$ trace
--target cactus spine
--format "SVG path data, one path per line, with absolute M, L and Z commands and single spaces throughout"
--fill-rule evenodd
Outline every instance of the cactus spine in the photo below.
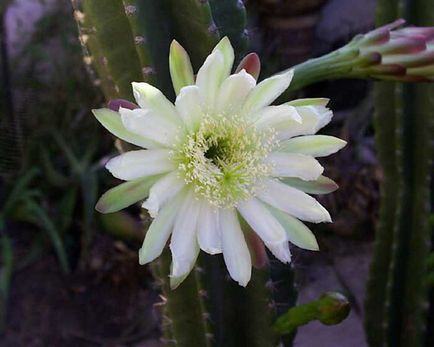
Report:
M 145 80 L 143 76 L 140 62 L 130 23 L 127 18 L 122 0 L 115 0 L 103 3 L 99 1 L 89 0 L 78 1 L 74 0 L 75 16 L 80 29 L 81 42 L 85 45 L 85 52 L 88 53 L 86 57 L 88 63 L 93 64 L 101 81 L 105 95 L 110 98 L 117 97 L 132 100 L 131 81 L 141 81 Z
M 212 338 L 208 325 L 209 314 L 206 312 L 203 299 L 205 293 L 201 286 L 200 275 L 200 270 L 196 267 L 176 290 L 171 290 L 168 279 L 170 265 L 171 259 L 169 250 L 166 249 L 160 257 L 152 265 L 152 269 L 155 277 L 162 290 L 162 297 L 163 315 L 162 324 L 164 336 L 162 341 L 167 345 L 180 346 L 203 347 L 211 346 Z
M 426 280 L 426 261 L 429 253 L 429 228 L 427 224 L 429 212 L 429 196 L 430 144 L 433 136 L 431 111 L 433 106 L 433 100 L 428 96 L 433 87 L 425 85 L 403 85 L 383 82 L 376 85 L 376 110 L 375 121 L 378 151 L 384 170 L 380 218 L 367 292 L 365 327 L 370 346 L 422 346 L 425 322 Z M 378 19 L 381 24 L 401 16 L 407 17 L 412 24 L 421 25 L 433 24 L 434 12 L 428 1 L 420 0 L 412 2 L 381 0 L 378 6 Z

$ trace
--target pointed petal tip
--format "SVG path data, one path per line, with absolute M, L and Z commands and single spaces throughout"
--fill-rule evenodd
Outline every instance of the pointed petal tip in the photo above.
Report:
M 97 202 L 95 206 L 95 210 L 100 213 L 105 214 L 110 212 L 107 212 L 107 207 L 103 201 L 101 201 L 102 199 L 100 198 Z
M 169 281 L 170 289 L 173 290 L 177 289 L 182 282 L 187 278 L 188 274 L 180 276 L 177 277 L 172 275 L 169 275 Z
M 259 76 L 261 68 L 261 64 L 259 56 L 255 53 L 249 53 L 242 59 L 237 68 L 235 72 L 236 73 L 240 72 L 243 69 L 257 80 Z
M 173 46 L 180 47 L 178 46 L 182 47 L 182 45 L 175 39 L 174 38 L 171 42 L 170 46 L 172 47 Z
M 213 248 L 201 248 L 204 252 L 208 254 L 213 255 L 221 254 L 222 252 L 222 250 L 221 249 Z
M 113 174 L 112 171 L 114 167 L 118 165 L 121 159 L 119 155 L 108 160 L 105 165 L 105 168 Z
M 148 263 L 148 262 L 144 253 L 144 252 L 143 248 L 140 248 L 138 252 L 139 259 L 139 263 L 140 265 L 144 265 Z
M 159 204 L 153 199 L 150 196 L 147 200 L 142 203 L 141 207 L 147 210 L 151 218 L 155 219 L 158 215 L 158 208 Z
M 245 287 L 247 286 L 248 282 L 243 282 L 239 281 L 237 282 L 240 286 Z

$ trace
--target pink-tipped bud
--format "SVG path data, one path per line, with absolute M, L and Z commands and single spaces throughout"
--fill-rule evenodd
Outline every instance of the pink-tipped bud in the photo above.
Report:
M 366 49 L 370 51 L 375 51 L 384 54 L 408 54 L 420 52 L 426 50 L 426 42 L 422 40 L 405 37 L 400 37 L 398 38 L 391 38 L 390 41 L 385 44 L 378 46 L 373 46 Z
M 392 32 L 392 35 L 396 37 L 403 37 L 420 40 L 426 42 L 434 39 L 434 27 L 406 27 Z
M 381 63 L 381 58 L 382 60 L 381 54 L 377 52 L 368 52 L 364 53 L 361 53 L 359 58 L 358 59 L 358 65 L 364 67 L 374 65 Z
M 399 27 L 406 23 L 404 19 L 398 19 L 396 21 L 376 29 L 364 35 L 363 39 L 360 41 L 362 41 L 362 45 L 377 44 L 381 43 L 386 42 L 389 40 L 390 36 L 390 31 Z
M 391 64 L 389 65 L 379 65 L 372 67 L 369 68 L 370 73 L 374 75 L 385 75 L 404 76 L 406 73 L 406 69 L 404 66 Z
M 399 20 L 374 30 L 364 35 L 343 48 L 342 51 L 358 49 L 360 54 L 354 64 L 358 69 L 353 71 L 359 71 L 366 76 L 366 74 L 374 78 L 387 79 L 393 79 L 402 81 L 429 80 L 432 78 L 431 69 L 424 69 L 424 67 L 434 65 L 434 27 L 414 27 L 398 28 L 406 22 L 403 20 Z
M 237 73 L 244 69 L 245 71 L 251 75 L 256 79 L 258 79 L 260 72 L 261 68 L 261 64 L 259 56 L 255 53 L 249 53 L 249 54 L 245 56 L 239 64 L 236 70 L 236 74 Z
M 134 109 L 139 108 L 138 105 L 135 104 L 127 100 L 123 99 L 113 99 L 108 102 L 108 108 L 114 111 L 118 112 L 121 107 L 124 108 L 133 110 Z
M 434 64 L 434 51 L 425 51 L 412 54 L 405 54 L 389 55 L 383 56 L 382 63 L 385 64 L 399 64 L 407 68 L 412 67 L 416 67 Z

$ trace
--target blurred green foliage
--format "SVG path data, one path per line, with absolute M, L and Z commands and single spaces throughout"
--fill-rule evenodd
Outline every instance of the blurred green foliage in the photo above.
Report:
M 4 236 L 16 230 L 16 222 L 23 222 L 35 231 L 30 242 L 28 255 L 21 259 L 17 267 L 21 268 L 48 247 L 52 247 L 58 259 L 63 272 L 68 273 L 76 264 L 78 259 L 84 259 L 95 231 L 95 215 L 94 208 L 100 185 L 107 178 L 101 169 L 100 157 L 111 151 L 112 140 L 100 130 L 90 112 L 91 108 L 103 102 L 103 98 L 91 81 L 84 67 L 74 21 L 70 15 L 70 4 L 66 1 L 60 1 L 50 6 L 47 13 L 36 22 L 32 35 L 25 41 L 9 64 L 9 71 L 14 90 L 14 114 L 20 126 L 20 134 L 10 128 L 10 124 L 5 124 L 9 115 L 1 119 L 0 127 L 9 127 L 9 137 L 0 139 L 0 179 L 3 184 L 0 193 L 3 202 L 0 206 L 1 231 Z M 21 152 L 17 152 L 12 143 L 22 142 Z M 14 167 L 8 164 L 15 161 Z

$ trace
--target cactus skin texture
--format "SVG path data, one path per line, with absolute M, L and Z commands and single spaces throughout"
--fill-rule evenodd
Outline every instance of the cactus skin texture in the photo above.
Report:
M 433 89 L 432 85 L 405 85 L 381 82 L 375 86 L 376 96 L 376 107 L 375 122 L 378 152 L 384 171 L 380 217 L 365 306 L 365 327 L 369 346 L 418 347 L 423 345 L 423 338 L 426 321 L 425 316 L 427 293 L 426 263 L 429 255 L 430 233 L 428 222 L 429 212 L 429 179 L 431 160 L 431 143 L 433 136 L 433 121 L 432 111 L 434 104 L 432 97 Z M 432 25 L 434 18 L 434 9 L 430 0 L 403 1 L 383 0 L 378 3 L 378 20 L 381 24 L 402 16 L 415 25 Z
M 141 66 L 143 76 L 145 81 L 151 84 L 155 84 L 155 71 L 152 65 L 152 60 L 151 56 L 147 42 L 147 37 L 143 33 L 140 27 L 139 22 L 139 12 L 136 0 L 123 0 L 124 8 L 126 16 L 130 24 L 131 30 L 133 35 L 135 47 L 138 55 Z
M 115 0 L 102 2 L 93 0 L 81 0 L 81 12 L 76 12 L 76 14 L 80 13 L 82 20 L 86 27 L 81 29 L 81 42 L 88 45 L 90 55 L 87 60 L 94 63 L 98 74 L 103 82 L 112 81 L 112 87 L 107 83 L 102 84 L 108 86 L 102 90 L 111 98 L 118 97 L 132 101 L 131 81 L 143 81 L 144 79 L 140 62 L 136 49 L 133 34 L 129 22 L 127 18 L 122 0 Z M 78 1 L 74 0 L 73 4 L 77 9 L 79 6 Z M 86 32 L 87 38 L 83 41 L 83 31 Z M 81 22 L 78 20 L 79 27 Z
M 249 40 L 248 39 L 248 33 L 246 28 L 247 18 L 245 6 L 241 0 L 209 0 L 210 5 L 212 10 L 212 14 L 216 25 L 220 33 L 221 37 L 227 36 L 230 40 L 236 53 L 236 57 L 235 62 L 238 63 L 245 54 L 248 47 Z
M 103 58 L 95 33 L 95 30 L 92 24 L 90 16 L 85 16 L 82 10 L 80 1 L 72 0 L 72 5 L 74 9 L 74 15 L 79 31 L 79 38 L 83 51 L 83 59 L 88 72 L 96 86 L 100 87 L 106 99 L 118 98 L 118 92 L 116 91 L 114 83 Z
M 136 0 L 138 12 L 138 16 L 137 20 L 139 29 L 146 38 L 147 45 L 150 51 L 150 56 L 153 63 L 155 74 L 155 84 L 164 94 L 168 98 L 173 101 L 175 97 L 169 72 L 169 66 L 168 61 L 170 44 L 173 38 L 172 29 L 172 25 L 170 15 L 170 5 L 169 0 Z
M 162 289 L 162 298 L 163 314 L 162 325 L 164 333 L 163 342 L 169 346 L 207 347 L 211 346 L 212 335 L 209 330 L 208 323 L 209 315 L 205 310 L 203 299 L 205 293 L 201 287 L 200 274 L 200 269 L 194 269 L 179 287 L 175 290 L 170 289 L 168 278 L 171 259 L 169 250 L 165 249 L 159 259 L 155 261 L 152 265 L 153 272 Z
M 207 293 L 206 303 L 209 308 L 214 338 L 215 346 L 234 347 L 242 346 L 261 347 L 271 347 L 276 346 L 277 336 L 271 328 L 274 315 L 271 299 L 271 291 L 266 284 L 269 279 L 268 271 L 261 269 L 252 269 L 252 277 L 249 283 L 245 288 L 241 287 L 229 277 L 221 255 L 213 256 L 204 254 L 201 260 L 204 273 L 204 287 Z
M 202 64 L 204 60 L 218 42 L 220 38 L 220 33 L 215 24 L 209 3 L 205 0 L 169 0 L 171 7 L 172 26 L 174 36 L 190 55 L 192 62 L 193 68 L 197 71 Z

